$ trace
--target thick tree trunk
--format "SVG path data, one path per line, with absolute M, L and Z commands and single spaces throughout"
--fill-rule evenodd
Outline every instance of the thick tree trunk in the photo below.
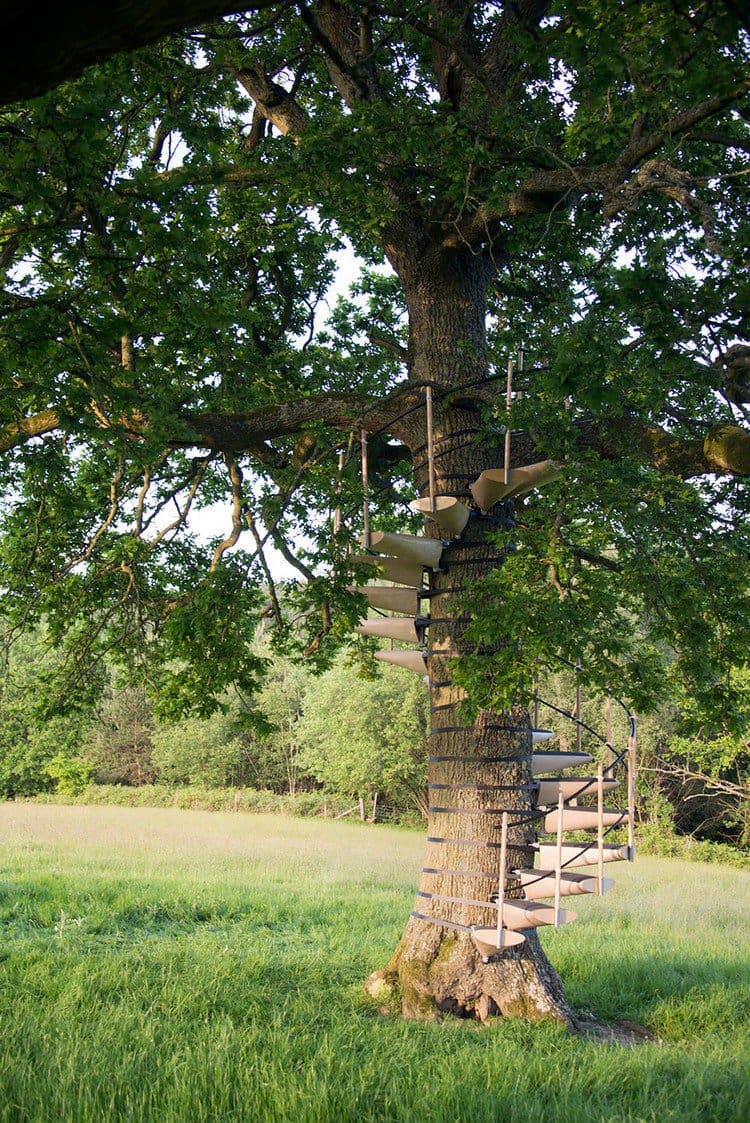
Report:
M 481 710 L 473 725 L 461 717 L 461 693 L 452 683 L 453 653 L 463 649 L 460 597 L 467 587 L 503 560 L 492 540 L 500 518 L 513 518 L 507 505 L 486 516 L 475 514 L 460 538 L 444 550 L 442 571 L 430 575 L 429 677 L 432 722 L 429 772 L 430 794 L 427 852 L 414 911 L 390 964 L 367 980 L 367 992 L 381 999 L 398 993 L 405 1016 L 437 1019 L 445 1012 L 483 1020 L 494 1014 L 519 1015 L 530 1019 L 553 1018 L 572 1026 L 573 1020 L 559 979 L 533 932 L 527 932 L 523 945 L 499 953 L 486 963 L 471 936 L 471 926 L 494 927 L 498 916 L 489 899 L 498 890 L 501 809 L 509 809 L 509 868 L 529 868 L 533 863 L 534 826 L 530 813 L 531 739 L 529 715 L 519 707 L 504 716 Z M 444 386 L 458 386 L 486 375 L 484 310 L 487 264 L 467 253 L 440 266 L 434 261 L 405 278 L 410 315 L 412 376 Z M 447 403 L 437 395 L 434 424 L 437 494 L 460 497 L 470 505 L 469 485 L 482 470 L 502 463 L 502 453 L 472 440 L 471 429 L 478 430 L 478 416 L 467 406 Z M 420 495 L 428 493 L 426 454 L 422 432 L 413 447 L 416 486 Z M 511 898 L 523 895 L 511 876 L 504 887 Z M 433 522 L 426 523 L 426 535 L 442 536 Z

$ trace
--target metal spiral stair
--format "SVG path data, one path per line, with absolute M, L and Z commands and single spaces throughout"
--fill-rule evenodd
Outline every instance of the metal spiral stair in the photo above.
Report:
M 575 713 L 536 698 L 535 717 L 543 707 L 572 723 L 577 733 L 577 752 L 535 748 L 557 736 L 551 729 L 531 728 L 531 783 L 512 786 L 529 791 L 531 807 L 523 813 L 497 806 L 479 812 L 498 816 L 500 823 L 500 863 L 496 874 L 469 874 L 489 881 L 485 899 L 455 898 L 419 890 L 419 897 L 439 911 L 440 902 L 472 905 L 489 911 L 491 926 L 461 925 L 434 912 L 413 911 L 412 916 L 424 922 L 469 932 L 485 961 L 523 942 L 523 932 L 542 926 L 574 922 L 577 913 L 561 907 L 561 898 L 584 894 L 602 895 L 615 884 L 602 874 L 605 863 L 634 859 L 634 825 L 636 718 L 620 699 L 607 700 L 607 733 L 600 732 L 581 719 L 581 686 L 577 686 Z M 459 542 L 471 517 L 481 517 L 498 503 L 505 505 L 512 521 L 514 498 L 552 480 L 560 470 L 550 460 L 510 470 L 507 434 L 505 467 L 483 472 L 470 487 L 472 506 L 455 496 L 436 496 L 430 447 L 430 496 L 413 501 L 411 508 L 436 523 L 444 539 L 369 530 L 367 503 L 366 438 L 363 433 L 363 477 L 365 496 L 365 533 L 359 541 L 365 552 L 349 559 L 357 565 L 371 565 L 376 575 L 396 584 L 350 586 L 350 590 L 366 597 L 371 610 L 400 614 L 362 619 L 357 633 L 391 639 L 391 650 L 378 651 L 375 658 L 420 673 L 428 683 L 430 612 L 419 612 L 422 603 L 430 604 L 424 582 L 427 571 L 440 569 L 444 550 Z M 508 828 L 523 822 L 533 821 L 538 831 L 534 868 L 515 868 L 508 859 Z M 607 760 L 593 776 L 566 775 L 570 770 L 593 763 L 593 756 L 580 750 L 584 732 L 606 750 Z M 605 807 L 605 795 L 618 789 L 617 771 L 624 765 L 627 775 L 627 808 Z M 616 749 L 611 732 L 611 703 L 620 707 L 627 724 L 627 743 Z M 504 785 L 453 785 L 429 783 L 430 794 L 462 787 L 503 789 Z M 459 806 L 429 808 L 432 813 L 477 814 L 477 808 Z M 590 835 L 585 843 L 565 838 L 570 831 Z M 431 442 L 430 398 L 428 392 L 428 447 Z M 617 841 L 616 834 L 626 829 L 628 842 Z M 416 646 L 393 649 L 393 641 Z M 455 871 L 424 869 L 423 873 L 450 873 Z M 458 654 L 435 649 L 435 655 Z M 450 758 L 430 757 L 432 763 Z M 593 866 L 593 872 L 575 872 Z

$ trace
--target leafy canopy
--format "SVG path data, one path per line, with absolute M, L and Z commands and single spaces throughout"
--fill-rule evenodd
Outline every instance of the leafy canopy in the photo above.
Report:
M 509 354 L 524 340 L 528 365 L 511 424 L 527 433 L 518 448 L 566 461 L 564 482 L 520 512 L 515 556 L 481 589 L 474 638 L 514 637 L 494 668 L 490 693 L 499 704 L 523 689 L 554 647 L 581 658 L 599 683 L 618 675 L 639 706 L 686 679 L 705 706 L 742 708 L 718 688 L 748 648 L 747 404 L 747 270 L 748 36 L 734 5 L 564 0 L 554 4 L 320 3 L 277 3 L 112 59 L 34 101 L 0 110 L 0 267 L 0 396 L 2 613 L 9 638 L 42 620 L 67 654 L 40 699 L 54 709 L 100 690 L 102 660 L 118 662 L 125 680 L 145 681 L 164 714 L 209 713 L 230 684 L 252 693 L 265 666 L 250 645 L 259 614 L 277 615 L 287 643 L 325 663 L 350 630 L 358 608 L 346 591 L 345 536 L 331 537 L 330 510 L 358 508 L 357 447 L 347 437 L 363 423 L 380 433 L 373 475 L 389 481 L 373 504 L 382 525 L 403 526 L 408 454 L 392 442 L 383 404 L 413 373 L 415 277 L 426 261 L 471 255 L 486 266 L 487 355 L 454 339 L 454 351 L 498 379 L 475 393 L 479 439 L 500 443 L 505 408 L 493 392 Z M 262 545 L 281 548 L 301 577 L 279 608 Z M 352 245 L 363 268 L 354 293 L 330 305 L 338 251 Z M 221 503 L 228 529 L 207 544 L 190 515 Z

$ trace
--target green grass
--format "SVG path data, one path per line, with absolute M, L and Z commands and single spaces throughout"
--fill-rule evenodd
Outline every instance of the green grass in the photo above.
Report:
M 0 1121 L 180 1121 L 347 1121 L 577 1123 L 589 1120 L 654 1120 L 746 1121 L 750 1116 L 750 942 L 747 923 L 750 875 L 733 869 L 651 858 L 615 868 L 616 887 L 605 899 L 577 898 L 578 923 L 543 937 L 574 1004 L 603 1018 L 626 1018 L 648 1026 L 658 1040 L 632 1049 L 573 1038 L 557 1027 L 498 1021 L 485 1028 L 462 1022 L 428 1025 L 381 1017 L 362 998 L 361 983 L 370 971 L 385 964 L 408 915 L 421 859 L 422 839 L 404 830 L 320 821 L 173 810 L 0 804 Z

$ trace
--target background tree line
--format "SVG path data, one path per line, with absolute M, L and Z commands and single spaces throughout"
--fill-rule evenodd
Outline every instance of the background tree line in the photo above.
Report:
M 44 701 L 44 681 L 56 675 L 58 659 L 41 629 L 24 636 L 14 649 L 0 686 L 0 791 L 5 798 L 26 797 L 57 789 L 74 794 L 90 783 L 100 785 L 255 789 L 292 797 L 311 792 L 352 801 L 366 817 L 426 813 L 428 694 L 419 678 L 387 665 L 376 674 L 363 674 L 362 664 L 342 658 L 323 675 L 259 644 L 258 654 L 267 660 L 261 691 L 248 703 L 239 692 L 227 691 L 222 710 L 206 718 L 192 717 L 167 724 L 159 721 L 143 687 L 107 682 L 99 704 L 81 711 L 77 718 L 50 716 Z M 676 695 L 671 702 L 639 722 L 639 817 L 642 825 L 746 847 L 750 844 L 750 733 L 703 725 L 688 697 Z M 539 683 L 539 695 L 552 706 L 540 705 L 535 716 L 539 725 L 555 729 L 561 749 L 576 748 L 576 726 L 555 710 L 576 711 L 575 673 L 566 670 Z M 585 724 L 606 733 L 605 699 L 584 696 L 580 708 Z M 627 735 L 623 712 L 612 706 L 612 735 L 616 744 Z M 581 747 L 597 756 L 601 746 L 584 730 Z M 750 672 L 743 666 L 735 671 L 738 689 L 746 688 Z

